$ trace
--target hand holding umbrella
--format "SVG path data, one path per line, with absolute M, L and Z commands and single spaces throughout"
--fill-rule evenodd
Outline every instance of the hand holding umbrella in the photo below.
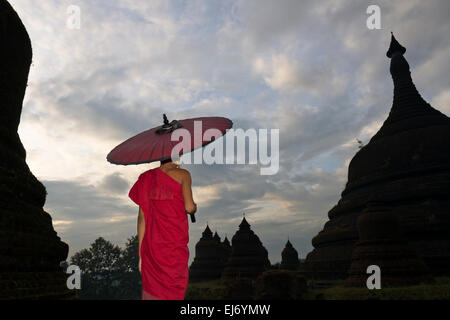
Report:
M 195 210 L 191 212 L 186 211 L 186 213 L 190 215 L 191 219 L 191 222 L 194 223 L 196 222 L 195 215 L 196 210 L 197 212 L 197 204 L 195 203 L 194 202 Z

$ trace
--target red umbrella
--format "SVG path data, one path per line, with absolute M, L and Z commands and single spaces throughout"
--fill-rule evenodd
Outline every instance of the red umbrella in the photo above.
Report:
M 171 158 L 173 148 L 179 143 L 183 142 L 184 148 L 175 154 L 178 156 L 211 143 L 217 136 L 212 138 L 204 137 L 204 133 L 209 129 L 216 129 L 220 131 L 220 135 L 225 134 L 226 130 L 232 127 L 232 121 L 223 117 L 202 117 L 169 122 L 164 114 L 164 125 L 156 127 L 138 134 L 128 139 L 114 148 L 107 156 L 107 160 L 114 164 L 122 165 L 139 164 L 167 160 Z M 180 129 L 186 129 L 190 136 L 190 141 L 179 141 L 183 139 L 176 141 L 172 141 L 172 135 L 176 136 L 180 134 Z
M 202 147 L 212 142 L 220 136 L 226 133 L 226 130 L 232 128 L 232 121 L 223 117 L 201 117 L 169 122 L 164 113 L 164 124 L 138 134 L 132 137 L 115 147 L 107 156 L 107 160 L 114 164 L 124 165 L 148 163 L 158 161 L 162 161 L 171 159 L 173 155 L 178 156 Z M 217 129 L 213 137 L 205 137 L 205 132 L 209 129 Z M 185 129 L 184 133 L 189 133 L 189 141 L 185 141 L 185 136 L 181 137 L 182 129 Z M 173 149 L 180 143 L 183 143 L 183 149 L 178 146 L 179 150 L 172 154 Z M 172 141 L 173 138 L 178 136 L 178 140 Z M 195 219 L 192 215 L 191 218 L 194 223 Z

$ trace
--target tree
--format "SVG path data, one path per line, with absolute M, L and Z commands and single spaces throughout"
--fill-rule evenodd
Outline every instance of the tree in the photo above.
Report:
M 138 263 L 139 259 L 138 254 L 138 239 L 137 235 L 136 235 L 129 238 L 125 248 L 122 253 L 119 263 L 119 268 L 121 273 L 118 295 L 118 299 L 140 299 L 142 293 L 141 290 L 142 285 L 141 278 L 138 268 Z
M 84 249 L 74 254 L 71 260 L 71 264 L 76 265 L 80 268 L 82 273 L 81 288 L 79 295 L 81 299 L 116 299 L 114 286 L 117 285 L 118 277 L 120 274 L 120 267 L 121 249 L 101 237 L 92 242 L 90 249 Z
M 141 296 L 141 281 L 140 274 L 138 270 L 138 236 L 132 236 L 128 241 L 124 250 L 101 237 L 95 240 L 88 249 L 84 249 L 74 254 L 70 263 L 79 266 L 82 272 L 81 283 L 81 289 L 78 296 L 82 299 L 139 299 Z
M 122 255 L 119 263 L 120 267 L 125 272 L 138 272 L 139 274 L 138 265 L 139 258 L 138 255 L 138 248 L 139 246 L 137 234 L 127 239 L 128 241 L 125 248 L 122 252 Z

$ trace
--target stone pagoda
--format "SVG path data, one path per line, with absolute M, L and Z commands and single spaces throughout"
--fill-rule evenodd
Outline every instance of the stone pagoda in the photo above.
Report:
M 27 84 L 29 70 L 32 59 L 32 46 L 26 30 L 17 14 L 7 1 L 0 0 L 0 40 L 2 44 L 0 56 L 0 182 L 0 299 L 60 299 L 71 298 L 75 295 L 66 286 L 66 276 L 59 264 L 66 259 L 68 254 L 68 245 L 60 240 L 53 228 L 51 216 L 43 210 L 46 198 L 46 189 L 31 172 L 26 162 L 26 153 L 17 132 L 21 114 L 23 100 Z
M 382 287 L 415 285 L 416 284 L 427 282 L 432 280 L 429 274 L 429 271 L 422 259 L 419 258 L 413 249 L 403 237 L 399 229 L 399 221 L 397 215 L 391 213 L 391 209 L 381 202 L 377 202 L 374 197 L 368 204 L 367 207 L 358 218 L 357 225 L 359 239 L 356 243 L 352 256 L 352 262 L 348 271 L 348 277 L 346 281 L 346 286 L 366 287 L 368 275 L 367 271 L 369 266 L 375 266 L 379 268 L 382 276 L 381 279 Z
M 394 95 L 391 111 L 380 129 L 372 138 L 369 143 L 358 151 L 349 164 L 348 181 L 339 201 L 328 213 L 329 220 L 319 234 L 312 239 L 314 250 L 308 254 L 305 263 L 305 270 L 309 276 L 318 280 L 332 281 L 347 278 L 353 251 L 358 240 L 357 220 L 373 198 L 397 218 L 398 224 L 398 232 L 408 244 L 415 254 L 403 252 L 404 259 L 411 259 L 415 255 L 422 260 L 433 275 L 450 275 L 450 118 L 435 109 L 422 98 L 412 81 L 409 65 L 404 56 L 406 50 L 392 35 L 391 44 L 386 56 L 391 59 L 390 70 L 394 85 Z M 384 224 L 378 223 L 368 227 L 364 233 L 382 234 L 382 230 L 369 230 L 379 228 Z M 413 272 L 413 276 L 421 279 L 420 272 Z
M 190 281 L 207 281 L 220 278 L 224 267 L 223 254 L 223 247 L 217 232 L 213 235 L 208 225 L 207 225 L 200 239 L 195 248 L 195 257 L 189 269 L 189 277 Z
M 240 277 L 247 278 L 255 278 L 270 266 L 270 260 L 269 262 L 267 251 L 262 244 L 258 236 L 251 230 L 250 225 L 244 217 L 239 227 L 239 229 L 232 238 L 232 249 L 230 258 L 229 258 L 221 277 L 227 279 Z
M 289 270 L 296 270 L 298 269 L 300 264 L 297 251 L 293 246 L 289 240 L 288 240 L 282 252 L 282 260 L 280 265 L 280 269 Z

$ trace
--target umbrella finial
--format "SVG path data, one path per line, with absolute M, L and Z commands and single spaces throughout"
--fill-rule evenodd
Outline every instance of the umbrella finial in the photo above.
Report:
M 170 123 L 166 115 L 167 114 L 163 114 L 163 120 L 164 124 L 159 128 L 156 131 L 157 134 L 161 134 L 170 133 L 177 129 L 182 127 L 182 125 L 176 120 L 174 120 L 171 122 Z
M 167 114 L 163 114 L 163 119 L 164 125 L 168 125 L 169 123 L 169 121 L 166 115 Z

